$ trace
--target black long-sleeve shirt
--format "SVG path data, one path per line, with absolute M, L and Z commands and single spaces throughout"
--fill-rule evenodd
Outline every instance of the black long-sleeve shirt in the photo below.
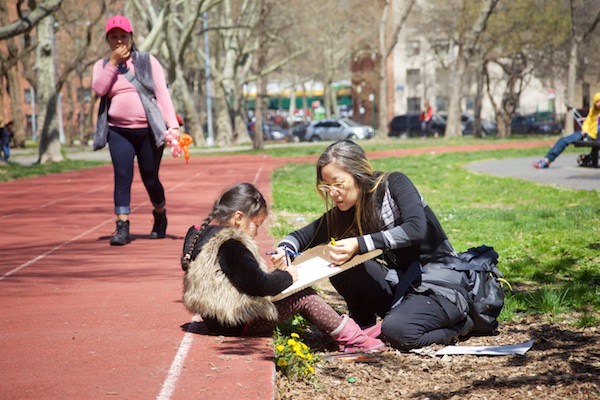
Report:
M 410 179 L 402 173 L 395 172 L 388 175 L 385 190 L 381 190 L 375 194 L 378 214 L 382 226 L 381 230 L 367 233 L 357 237 L 359 245 L 359 254 L 375 249 L 383 249 L 390 267 L 403 269 L 407 267 L 414 261 L 420 260 L 422 264 L 433 261 L 440 260 L 447 256 L 454 255 L 454 251 L 442 227 L 434 213 L 423 199 Z M 328 241 L 332 231 L 345 232 L 352 224 L 354 219 L 355 207 L 343 212 L 337 209 L 333 209 L 305 227 L 288 235 L 279 244 L 289 247 L 295 251 L 300 251 Z M 328 220 L 335 224 L 335 229 L 328 226 Z

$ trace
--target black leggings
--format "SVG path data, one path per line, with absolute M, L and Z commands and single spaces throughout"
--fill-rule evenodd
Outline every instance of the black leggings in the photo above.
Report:
M 364 264 L 357 266 L 330 278 L 331 283 L 344 298 L 348 306 L 350 316 L 362 327 L 372 326 L 376 321 L 377 316 L 383 318 L 382 333 L 392 346 L 401 350 L 406 350 L 426 346 L 434 343 L 447 344 L 457 337 L 460 328 L 466 317 L 455 305 L 445 298 L 437 295 L 430 291 L 423 293 L 417 293 L 409 292 L 397 307 L 390 309 L 393 298 L 393 289 L 385 279 L 388 270 L 377 262 L 370 260 Z
M 137 155 L 140 174 L 153 206 L 156 208 L 165 207 L 165 196 L 164 189 L 159 179 L 159 170 L 164 146 L 157 148 L 153 136 L 148 128 L 140 129 L 131 129 L 110 127 L 108 137 L 108 143 L 114 170 L 114 198 L 115 214 L 130 214 L 131 188 L 134 172 L 134 159 Z

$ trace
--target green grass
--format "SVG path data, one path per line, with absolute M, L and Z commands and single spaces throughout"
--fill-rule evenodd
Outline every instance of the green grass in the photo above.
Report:
M 432 154 L 372 160 L 376 169 L 384 171 L 401 171 L 410 177 L 439 218 L 456 250 L 461 251 L 482 244 L 493 245 L 500 255 L 500 268 L 515 290 L 512 295 L 508 295 L 501 319 L 512 320 L 525 313 L 544 314 L 550 321 L 569 313 L 577 319 L 576 325 L 584 327 L 598 322 L 600 303 L 600 198 L 598 191 L 585 191 L 556 188 L 518 179 L 497 177 L 467 171 L 462 166 L 470 162 L 493 158 L 508 158 L 541 155 L 547 148 L 460 153 Z M 320 215 L 324 211 L 323 204 L 315 189 L 315 164 L 290 165 L 275 170 L 273 177 L 274 221 L 272 233 L 277 238 Z
M 8 165 L 0 164 L 0 182 L 4 182 L 14 180 L 28 178 L 37 176 L 83 169 L 106 164 L 106 162 L 96 161 L 66 160 L 59 163 L 50 163 L 42 165 L 38 164 L 28 165 L 22 165 L 17 163 L 11 162 Z

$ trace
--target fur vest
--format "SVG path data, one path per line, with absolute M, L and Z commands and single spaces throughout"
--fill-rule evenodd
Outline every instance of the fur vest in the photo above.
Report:
M 278 316 L 276 309 L 269 297 L 252 296 L 241 292 L 235 287 L 223 272 L 219 263 L 218 254 L 221 245 L 231 239 L 239 241 L 253 254 L 262 270 L 268 271 L 267 267 L 260 254 L 258 247 L 255 242 L 242 231 L 234 228 L 223 228 L 204 244 L 201 251 L 191 263 L 184 277 L 184 287 L 183 302 L 187 310 L 205 317 L 213 318 L 223 325 L 234 326 L 240 325 L 256 319 L 276 320 Z

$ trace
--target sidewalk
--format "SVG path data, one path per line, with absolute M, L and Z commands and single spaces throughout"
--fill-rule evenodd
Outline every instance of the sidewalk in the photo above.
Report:
M 132 196 L 132 244 L 122 247 L 109 247 L 108 239 L 114 229 L 112 210 L 112 168 L 110 164 L 91 169 L 0 183 L 0 196 L 3 206 L 0 234 L 0 308 L 0 397 L 10 399 L 58 398 L 77 399 L 117 398 L 130 399 L 273 399 L 275 372 L 270 338 L 231 338 L 208 335 L 199 320 L 188 313 L 181 304 L 182 272 L 178 264 L 184 235 L 190 225 L 200 222 L 209 212 L 218 193 L 227 186 L 242 181 L 255 183 L 271 203 L 271 173 L 277 167 L 289 162 L 315 162 L 317 156 L 282 159 L 261 154 L 212 157 L 193 157 L 187 165 L 184 160 L 165 157 L 160 175 L 167 192 L 169 218 L 168 237 L 162 240 L 149 240 L 149 231 L 152 224 L 151 207 L 138 175 L 134 180 Z M 584 180 L 572 177 L 590 173 L 590 190 L 597 190 L 599 170 L 577 167 L 574 154 L 565 154 L 548 170 L 539 171 L 531 167 L 532 160 L 492 160 L 467 166 L 485 173 L 512 174 L 520 178 L 543 176 L 551 180 Z M 369 153 L 370 158 L 397 156 L 429 152 L 433 149 L 402 149 Z M 435 148 L 435 152 L 468 151 L 496 148 L 487 145 Z M 258 238 L 261 248 L 272 248 L 274 240 L 262 229 Z M 73 153 L 68 157 L 108 157 L 108 151 Z M 26 162 L 37 155 L 15 154 L 14 161 Z M 546 145 L 550 142 L 532 142 L 518 147 Z
M 512 159 L 481 161 L 465 165 L 465 168 L 471 171 L 475 171 L 491 175 L 524 179 L 547 185 L 561 186 L 581 190 L 593 190 L 600 191 L 600 169 L 583 167 L 579 167 L 577 163 L 577 154 L 565 153 L 556 159 L 548 169 L 536 169 L 531 165 L 540 158 L 533 157 L 527 157 Z

